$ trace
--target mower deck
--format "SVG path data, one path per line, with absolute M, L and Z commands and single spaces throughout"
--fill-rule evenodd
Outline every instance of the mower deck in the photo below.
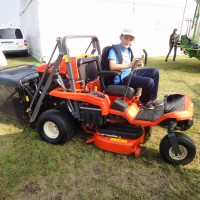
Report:
M 106 123 L 106 124 L 102 126 L 97 129 L 101 134 L 101 135 L 114 137 L 118 137 L 120 136 L 124 138 L 131 139 L 138 139 L 142 134 L 142 130 L 141 126 L 136 126 L 128 124 L 118 124 Z

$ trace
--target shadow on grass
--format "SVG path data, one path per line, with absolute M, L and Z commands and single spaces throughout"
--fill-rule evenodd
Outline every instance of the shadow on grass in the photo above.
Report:
M 24 140 L 30 140 L 30 143 L 32 139 L 34 139 L 41 140 L 38 134 L 37 135 L 37 130 L 34 129 L 31 125 L 27 123 L 27 125 L 25 122 L 23 123 L 9 117 L 5 116 L 4 117 L 1 113 L 0 118 L 0 130 L 1 128 L 0 134 L 0 138 L 1 142 L 5 141 L 5 145 L 3 146 L 9 146 L 7 145 L 6 144 L 7 141 L 9 145 L 12 144 L 12 145 L 17 141 L 18 144 Z
M 20 129 L 25 128 L 31 127 L 29 126 L 31 125 L 27 123 L 26 125 L 26 122 L 21 122 L 13 117 L 8 116 L 1 113 L 0 116 L 0 123 L 4 125 L 11 125 L 15 127 Z

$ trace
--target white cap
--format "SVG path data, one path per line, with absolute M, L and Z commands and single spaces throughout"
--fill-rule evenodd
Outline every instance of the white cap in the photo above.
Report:
M 135 38 L 135 37 L 132 30 L 130 29 L 126 29 L 128 28 L 124 29 L 123 29 L 121 33 L 121 34 L 125 35 L 129 35 Z

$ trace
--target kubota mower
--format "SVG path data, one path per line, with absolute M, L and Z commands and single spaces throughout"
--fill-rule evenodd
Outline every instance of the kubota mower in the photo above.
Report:
M 48 63 L 38 67 L 34 66 L 21 66 L 14 68 L 5 69 L 0 72 L 1 99 L 0 112 L 15 117 L 22 121 L 27 122 L 37 129 L 42 139 L 53 144 L 62 144 L 69 140 L 74 136 L 75 124 L 79 123 L 83 130 L 88 133 L 90 137 L 86 143 L 91 143 L 104 150 L 122 154 L 132 154 L 137 157 L 141 151 L 141 146 L 149 135 L 151 127 L 158 125 L 166 127 L 167 133 L 160 143 L 160 153 L 164 160 L 175 165 L 189 163 L 194 159 L 196 152 L 196 148 L 194 143 L 191 138 L 180 132 L 189 129 L 193 123 L 193 103 L 187 95 L 181 94 L 171 94 L 164 97 L 164 105 L 160 107 L 156 107 L 152 110 L 147 110 L 140 107 L 137 89 L 131 88 L 127 85 L 105 85 L 105 78 L 115 75 L 120 75 L 120 71 L 104 71 L 101 67 L 101 52 L 99 42 L 97 36 L 68 36 L 61 38 L 57 38 L 56 45 Z M 83 48 L 87 42 L 86 51 L 76 53 L 76 49 L 70 49 L 68 44 L 78 41 L 77 45 Z M 59 52 L 57 58 L 53 63 L 52 58 L 56 55 L 57 49 Z M 132 71 L 133 72 L 138 61 L 136 61 Z M 70 56 L 72 52 L 77 56 Z

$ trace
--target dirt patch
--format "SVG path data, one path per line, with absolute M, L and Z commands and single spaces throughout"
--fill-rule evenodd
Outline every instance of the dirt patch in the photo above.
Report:
M 24 192 L 31 194 L 36 194 L 40 192 L 41 190 L 41 189 L 40 185 L 36 182 L 29 182 L 29 183 L 25 185 L 24 190 Z
M 53 198 L 52 196 L 51 200 L 62 200 L 62 196 L 63 196 L 62 192 L 57 193 Z

